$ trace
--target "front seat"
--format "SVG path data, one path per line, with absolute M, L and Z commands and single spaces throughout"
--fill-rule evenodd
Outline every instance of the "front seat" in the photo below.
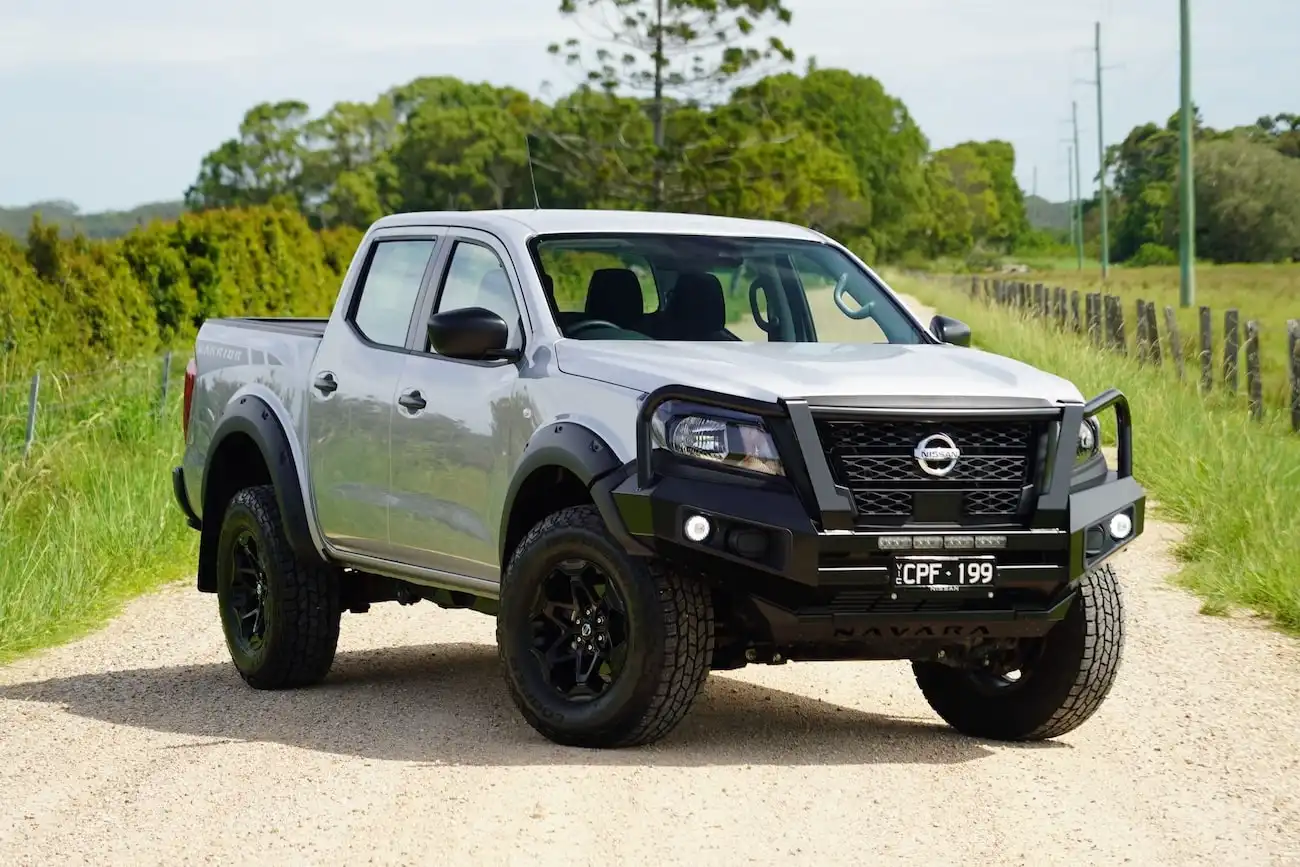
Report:
M 641 286 L 635 273 L 629 269 L 607 268 L 594 271 L 591 276 L 584 310 L 588 318 L 605 320 L 627 330 L 640 331 L 644 314 L 644 303 Z
M 685 272 L 680 275 L 665 308 L 665 324 L 664 335 L 667 339 L 698 341 L 735 341 L 740 339 L 725 329 L 727 317 L 724 291 L 717 277 L 707 272 Z

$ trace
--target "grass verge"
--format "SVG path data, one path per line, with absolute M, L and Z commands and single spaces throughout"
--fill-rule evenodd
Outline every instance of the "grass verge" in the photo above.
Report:
M 1159 504 L 1160 514 L 1187 526 L 1187 535 L 1176 553 L 1184 564 L 1178 579 L 1205 599 L 1207 612 L 1220 612 L 1240 605 L 1270 618 L 1287 631 L 1300 634 L 1300 575 L 1295 564 L 1300 542 L 1300 437 L 1292 432 L 1280 411 L 1268 410 L 1262 422 L 1252 421 L 1237 403 L 1198 394 L 1193 384 L 1177 383 L 1169 369 L 1142 368 L 1131 358 L 1096 350 L 1072 333 L 1063 333 L 1013 311 L 987 306 L 943 282 L 896 278 L 892 286 L 972 325 L 975 346 L 1014 358 L 1069 379 L 1089 397 L 1109 386 L 1119 387 L 1130 400 L 1135 426 L 1135 475 Z
M 25 460 L 11 449 L 0 458 L 0 664 L 32 650 L 69 640 L 102 623 L 132 596 L 182 575 L 193 561 L 197 535 L 189 530 L 172 500 L 168 470 L 177 460 L 182 438 L 177 423 L 180 402 L 174 390 L 166 412 L 157 417 L 157 374 L 151 367 L 95 389 L 104 397 L 95 401 L 77 401 L 49 436 L 43 434 Z

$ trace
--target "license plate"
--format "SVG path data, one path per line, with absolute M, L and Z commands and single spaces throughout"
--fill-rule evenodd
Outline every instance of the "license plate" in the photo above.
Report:
M 918 557 L 896 557 L 892 563 L 892 584 L 898 588 L 940 591 L 950 591 L 992 589 L 996 584 L 997 570 L 995 557 L 969 557 L 922 556 Z

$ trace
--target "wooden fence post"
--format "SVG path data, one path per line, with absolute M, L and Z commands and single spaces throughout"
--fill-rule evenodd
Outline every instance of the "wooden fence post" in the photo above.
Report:
M 1256 420 L 1262 419 L 1262 386 L 1260 376 L 1260 360 L 1259 355 L 1258 324 L 1254 319 L 1246 322 L 1245 330 L 1246 342 L 1245 346 L 1247 386 L 1250 412 L 1252 418 Z
M 1162 366 L 1162 353 L 1154 301 L 1147 304 L 1145 310 L 1147 321 L 1148 355 L 1149 360 L 1157 367 Z
M 1127 354 L 1127 345 L 1125 329 L 1125 322 L 1123 308 L 1121 300 L 1118 296 L 1111 296 L 1115 322 L 1115 333 L 1114 331 L 1115 349 L 1121 354 Z
M 1041 283 L 1037 283 L 1034 287 L 1035 315 L 1043 319 L 1047 318 L 1047 310 L 1046 289 L 1045 285 Z
M 1239 314 L 1237 309 L 1233 308 L 1225 311 L 1224 318 L 1223 359 L 1223 377 L 1224 383 L 1229 393 L 1235 395 L 1238 390 L 1239 330 Z
M 25 436 L 23 451 L 24 460 L 28 455 L 36 435 L 36 428 L 38 401 L 40 384 L 40 374 L 39 369 L 33 376 L 30 387 L 28 412 L 26 421 Z
M 1291 422 L 1293 431 L 1300 433 L 1300 319 L 1293 319 L 1288 321 L 1289 367 L 1290 374 L 1291 392 L 1290 406 L 1291 410 Z
M 1149 343 L 1147 331 L 1146 304 L 1145 299 L 1136 299 L 1136 352 L 1137 360 L 1140 366 L 1145 366 L 1148 359 L 1148 347 Z
M 172 351 L 168 350 L 163 356 L 160 393 L 158 409 L 158 414 L 160 417 L 165 414 L 169 388 L 170 375 L 172 363 Z
M 1053 292 L 1054 296 L 1055 316 L 1058 328 L 1063 331 L 1067 328 L 1067 298 L 1065 290 L 1060 287 L 1056 287 Z
M 1212 353 L 1211 312 L 1209 307 L 1201 306 L 1199 309 L 1201 384 L 1203 392 L 1208 393 L 1212 390 Z
M 1080 311 L 1080 295 L 1078 290 L 1072 290 L 1070 299 L 1072 324 L 1073 330 L 1077 333 L 1082 333 L 1083 327 Z
M 1177 377 L 1180 382 L 1185 379 L 1184 358 L 1184 349 L 1177 323 L 1176 315 L 1172 306 L 1165 306 L 1165 318 L 1171 356 L 1174 362 Z
M 980 282 L 978 276 L 972 276 L 971 281 L 970 292 L 972 299 L 977 298 L 979 291 L 979 284 Z
M 1114 349 L 1114 305 L 1112 296 L 1103 294 L 1100 298 L 1103 330 L 1102 337 L 1102 347 Z

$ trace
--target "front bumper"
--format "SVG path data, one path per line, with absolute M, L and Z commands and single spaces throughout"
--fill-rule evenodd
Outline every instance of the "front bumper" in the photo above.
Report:
M 634 550 L 653 553 L 699 573 L 745 599 L 743 615 L 776 644 L 921 640 L 929 638 L 1024 637 L 1044 634 L 1067 614 L 1078 581 L 1143 531 L 1146 493 L 1132 477 L 1132 435 L 1127 403 L 1121 393 L 1111 390 L 1088 404 L 1052 408 L 1063 432 L 1055 446 L 1028 528 L 917 525 L 883 528 L 862 527 L 847 491 L 835 484 L 807 403 L 756 404 L 675 387 L 650 394 L 642 405 L 638 460 L 597 483 L 593 491 L 616 532 Z M 717 470 L 650 448 L 649 421 L 658 405 L 673 398 L 762 415 L 782 447 L 787 478 Z M 892 583 L 891 564 L 897 555 L 993 555 L 997 565 L 996 591 L 935 592 L 897 588 Z M 1074 472 L 1075 438 L 1082 418 L 1114 407 L 1120 444 L 1117 467 L 1082 481 Z M 685 521 L 702 514 L 715 529 L 704 542 L 693 542 L 684 535 Z M 1132 532 L 1123 540 L 1112 539 L 1106 529 L 1112 515 L 1123 512 L 1132 520 Z

